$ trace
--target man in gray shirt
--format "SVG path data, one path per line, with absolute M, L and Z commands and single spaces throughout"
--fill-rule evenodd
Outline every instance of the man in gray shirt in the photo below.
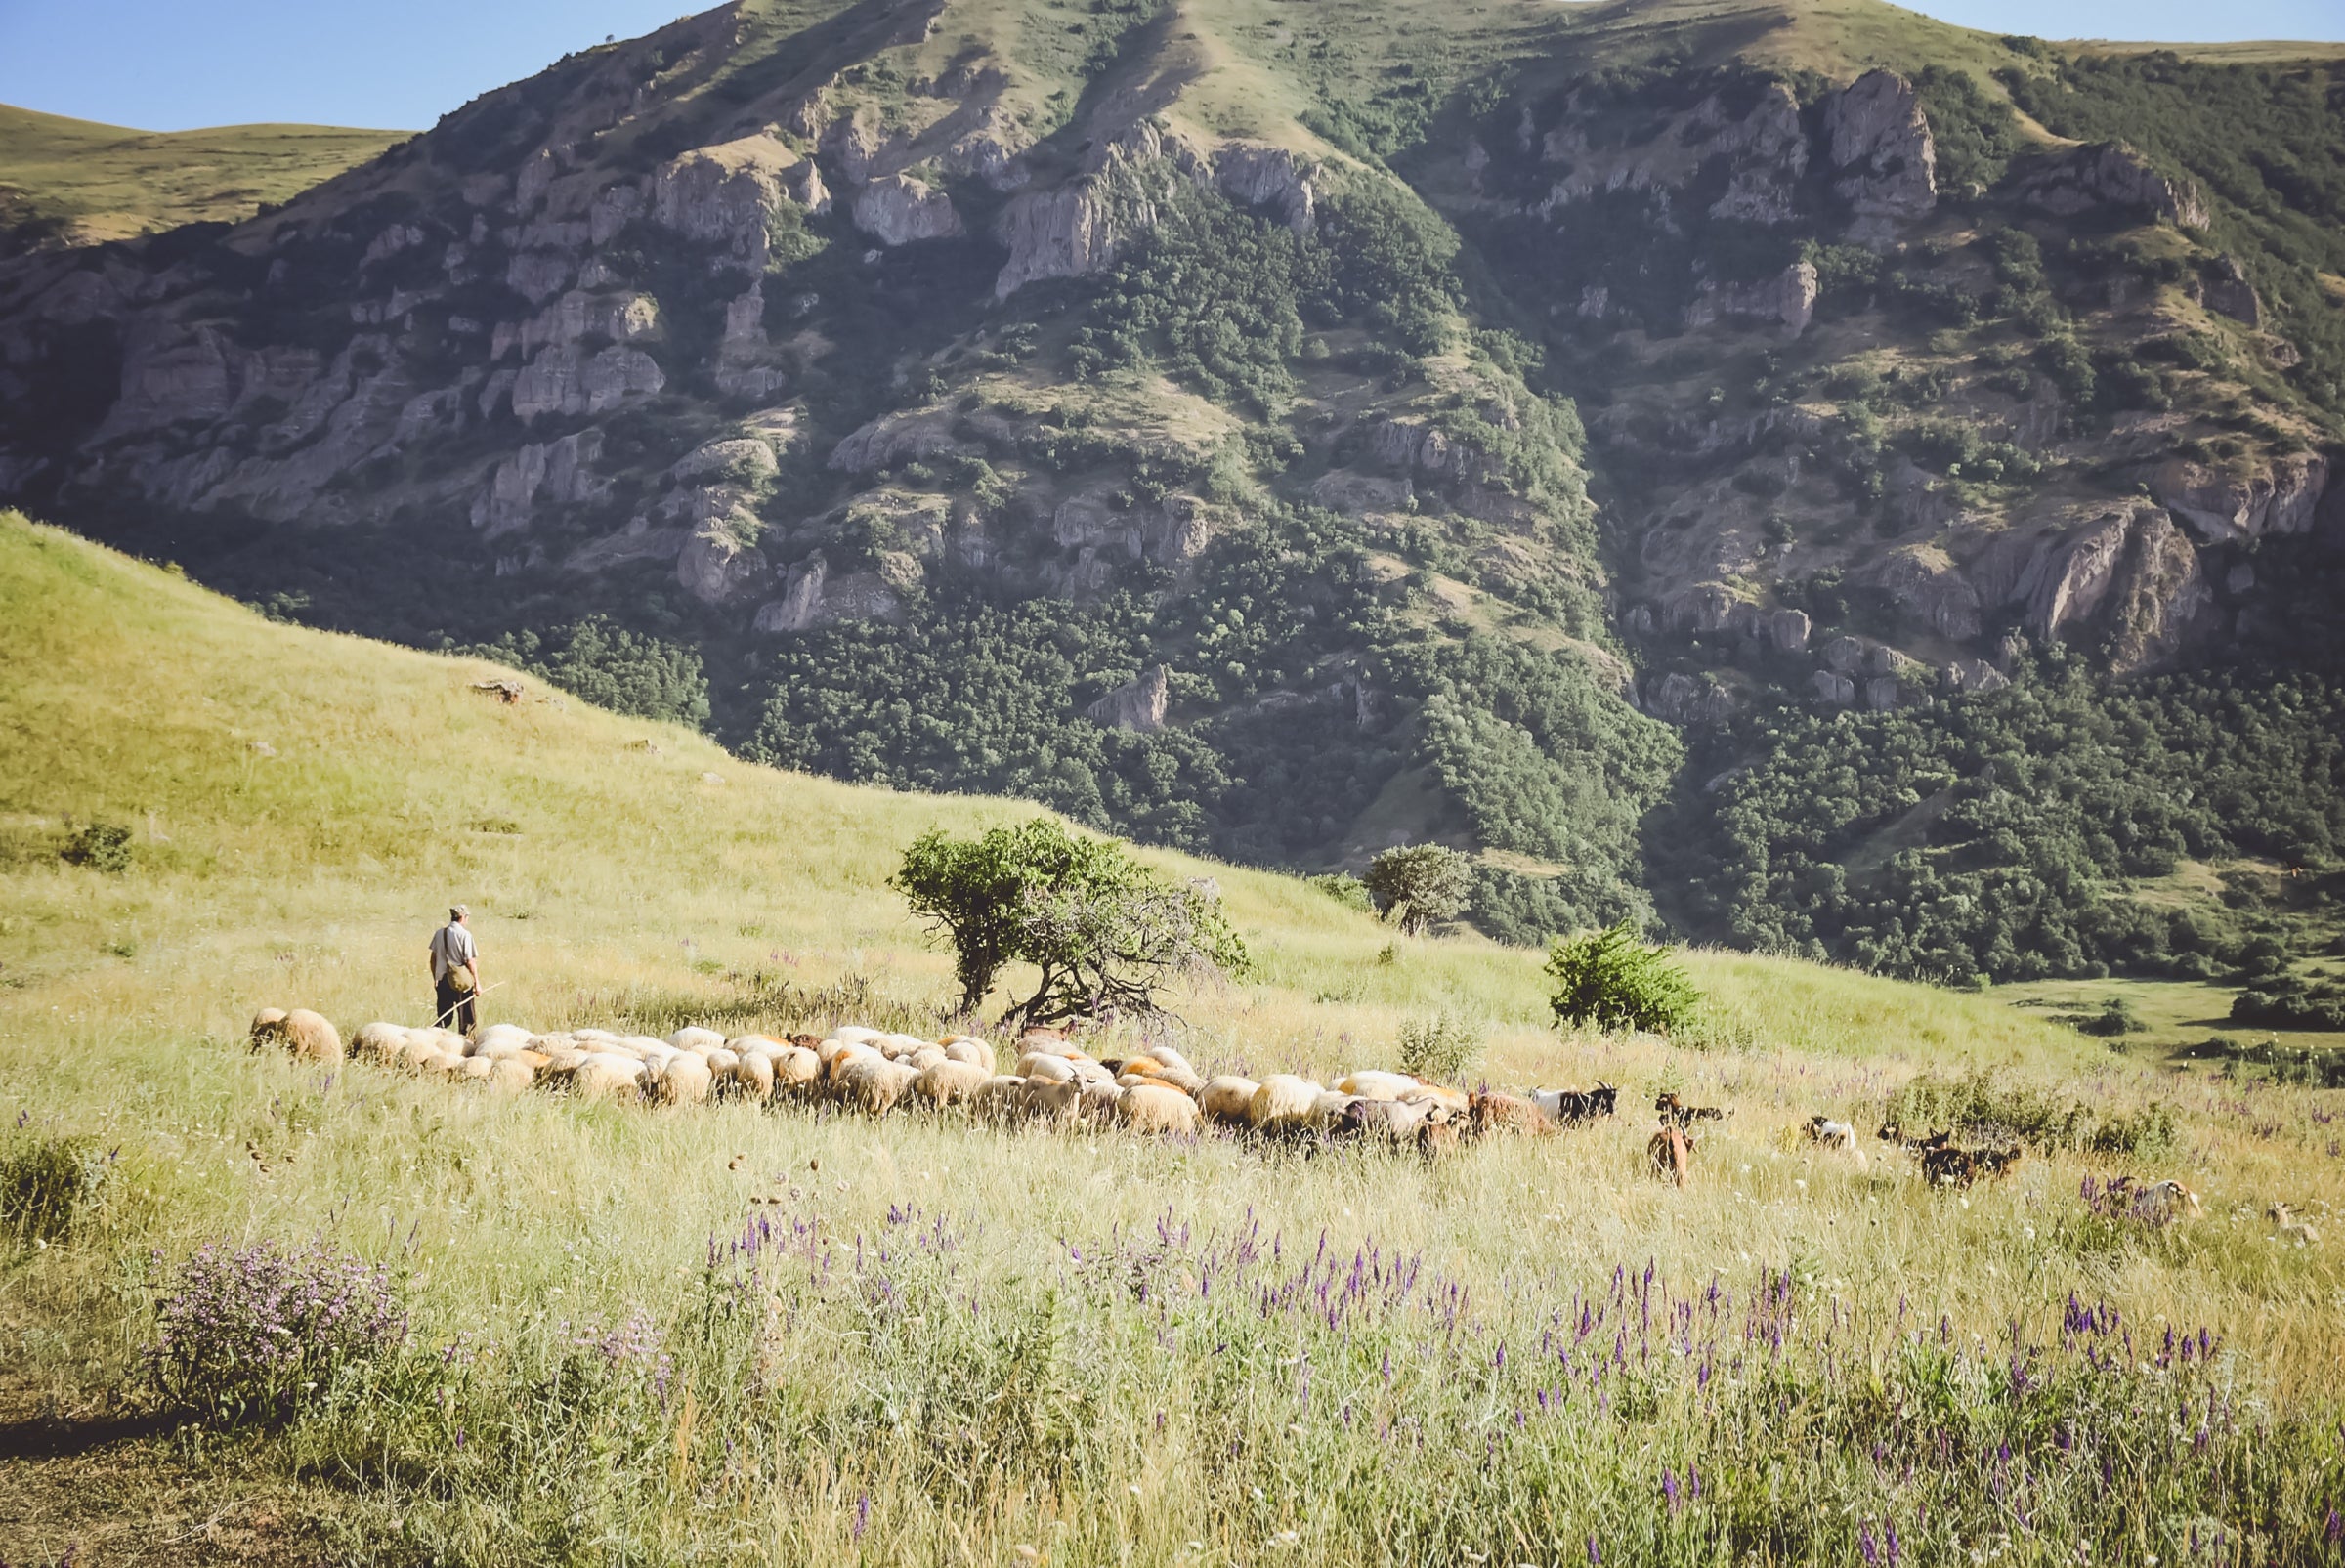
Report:
M 436 990 L 436 1026 L 470 1036 L 477 1024 L 476 1001 L 481 987 L 477 944 L 468 927 L 468 909 L 461 904 L 450 907 L 448 923 L 435 932 L 430 947 L 430 967 Z

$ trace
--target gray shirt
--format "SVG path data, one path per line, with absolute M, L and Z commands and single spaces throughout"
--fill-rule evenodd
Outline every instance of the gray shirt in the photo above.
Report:
M 451 921 L 436 932 L 431 945 L 432 970 L 435 983 L 444 980 L 449 970 L 477 962 L 477 946 L 472 935 L 465 926 Z

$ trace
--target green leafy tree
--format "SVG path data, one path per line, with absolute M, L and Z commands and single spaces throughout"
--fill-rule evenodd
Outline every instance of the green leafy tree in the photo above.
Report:
M 1454 918 L 1467 908 L 1472 894 L 1471 864 L 1465 855 L 1436 843 L 1397 846 L 1373 858 L 1364 880 L 1378 911 L 1410 934 L 1421 934 L 1433 923 Z
M 1556 986 L 1550 1001 L 1558 1024 L 1667 1033 L 1691 1021 L 1702 997 L 1667 948 L 1644 946 L 1631 922 L 1624 920 L 1608 928 L 1556 942 L 1545 970 Z
M 1021 825 L 994 828 L 973 839 L 956 839 L 938 828 L 910 845 L 891 885 L 953 945 L 964 1010 L 974 1011 L 1011 961 L 1031 962 L 1041 972 L 1036 989 L 1007 1015 L 1028 1022 L 1157 1010 L 1156 990 L 1175 974 L 1200 971 L 1241 972 L 1249 962 L 1242 943 L 1223 918 L 1215 893 L 1202 886 L 1176 882 L 1140 864 L 1120 840 L 1076 837 L 1050 818 L 1037 818 Z

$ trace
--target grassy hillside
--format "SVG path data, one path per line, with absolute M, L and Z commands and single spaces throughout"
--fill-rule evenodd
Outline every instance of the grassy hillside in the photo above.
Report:
M 175 1561 L 1847 1561 L 1893 1529 L 1913 1561 L 1944 1561 L 1997 1529 L 2048 1556 L 2180 1551 L 2191 1528 L 2263 1542 L 2268 1560 L 2306 1560 L 2330 1504 L 2337 1454 L 2333 1250 L 2282 1250 L 2257 1214 L 2268 1200 L 2345 1203 L 2334 1137 L 2338 1094 L 2164 1080 L 1989 998 L 1743 955 L 1692 955 L 1723 1017 L 1706 1053 L 1540 1028 L 1536 959 L 1475 939 L 1403 940 L 1291 879 L 1164 857 L 1218 880 L 1259 976 L 1180 1001 L 1176 1029 L 1199 1065 L 1330 1070 L 1389 1060 L 1400 1028 L 1432 1009 L 1486 1025 L 1485 1075 L 1495 1082 L 1605 1079 L 1624 1086 L 1619 1120 L 1550 1141 L 1493 1142 L 1432 1165 L 1355 1151 L 1315 1160 L 1191 1142 L 1002 1132 L 908 1115 L 883 1123 L 785 1108 L 655 1111 L 493 1098 L 358 1066 L 329 1074 L 245 1053 L 241 1021 L 265 1001 L 420 1020 L 423 939 L 441 904 L 476 910 L 496 1019 L 664 1029 L 829 1022 L 851 1009 L 902 1022 L 939 1005 L 950 977 L 879 883 L 894 851 L 933 824 L 968 827 L 1021 808 L 887 792 L 749 768 L 687 732 L 547 699 L 509 705 L 472 688 L 493 667 L 275 625 L 170 575 L 19 519 L 0 521 L 0 1154 L 14 1183 L 29 1151 L 93 1139 L 105 1180 L 69 1234 L 27 1247 L 0 1232 L 0 1421 L 44 1458 L 0 1469 L 0 1534 L 14 1558 Z M 408 1351 L 332 1383 L 289 1428 L 232 1441 L 167 1438 L 139 1410 L 138 1348 L 177 1259 L 213 1239 L 324 1239 L 390 1265 L 410 1311 Z M 2000 1090 L 2091 1106 L 2089 1123 L 2131 1135 L 2133 1154 L 2039 1150 L 2010 1182 L 1958 1199 L 1877 1147 L 1869 1172 L 1802 1152 L 1793 1126 L 1816 1110 L 1862 1120 L 1917 1074 L 1992 1069 Z M 1678 1192 L 1642 1170 L 1650 1095 L 1676 1087 L 1738 1114 L 1700 1148 L 1694 1186 Z M 2076 1197 L 2085 1174 L 2181 1175 L 2205 1193 L 2206 1214 L 2167 1228 L 2095 1216 Z M 94 820 L 135 828 L 131 868 L 115 875 L 66 864 L 58 851 Z M 2137 1348 L 2105 1365 L 2069 1293 L 2122 1319 Z M 2207 1327 L 2217 1359 L 2178 1361 L 2157 1335 Z
M 44 241 L 85 244 L 131 237 L 193 222 L 237 222 L 373 157 L 406 133 L 299 125 L 244 125 L 173 133 L 150 133 L 0 106 L 0 253 Z

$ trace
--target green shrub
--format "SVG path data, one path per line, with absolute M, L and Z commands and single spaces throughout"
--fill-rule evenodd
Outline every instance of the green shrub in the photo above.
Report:
M 1308 885 L 1347 908 L 1363 912 L 1373 912 L 1375 908 L 1373 899 L 1365 882 L 1347 871 L 1308 877 Z
M 1405 933 L 1422 935 L 1432 923 L 1452 919 L 1465 910 L 1471 896 L 1471 861 L 1462 853 L 1438 844 L 1402 845 L 1382 852 L 1373 859 L 1363 883 L 1381 914 L 1397 922 Z
M 107 873 L 119 873 L 128 870 L 132 863 L 131 830 L 121 826 L 105 823 L 91 823 L 76 830 L 61 855 L 69 864 Z
M 96 1196 L 114 1156 L 98 1154 L 93 1140 L 75 1137 L 43 1137 L 23 1140 L 0 1156 L 0 1224 L 21 1243 L 64 1241 Z
M 387 1270 L 320 1241 L 291 1249 L 264 1240 L 235 1249 L 222 1241 L 203 1246 L 180 1267 L 156 1308 L 157 1336 L 146 1349 L 147 1371 L 155 1390 L 168 1407 L 229 1423 L 282 1421 L 326 1391 L 339 1372 L 394 1355 L 405 1342 L 408 1319 L 401 1292 Z
M 1556 986 L 1550 1002 L 1557 1024 L 1610 1030 L 1625 1029 L 1666 1034 L 1690 1023 L 1702 998 L 1667 947 L 1648 947 L 1641 941 L 1633 924 L 1625 919 L 1604 930 L 1582 934 L 1554 944 L 1545 971 Z
M 1396 1046 L 1396 1061 L 1400 1071 L 1452 1084 L 1464 1081 L 1480 1055 L 1483 1031 L 1472 1022 L 1444 1010 L 1403 1024 Z
M 490 659 L 529 672 L 601 708 L 637 717 L 704 727 L 709 716 L 708 687 L 701 656 L 688 647 L 629 630 L 599 614 L 541 632 L 509 633 L 490 644 L 454 650 L 459 654 Z
M 2111 1038 L 2144 1033 L 2148 1026 L 2123 997 L 2110 997 L 2099 1012 L 2073 1018 L 2074 1027 L 2084 1034 L 2105 1038 Z
M 2137 1113 L 2104 1113 L 2038 1087 L 2008 1083 L 1983 1068 L 1956 1078 L 1925 1073 L 1909 1081 L 1888 1099 L 1886 1119 L 1910 1132 L 1948 1128 L 1962 1141 L 1985 1143 L 2022 1142 L 2042 1150 L 2081 1150 L 2104 1154 L 2153 1155 L 2171 1148 L 2177 1133 L 2170 1109 L 2155 1102 Z

